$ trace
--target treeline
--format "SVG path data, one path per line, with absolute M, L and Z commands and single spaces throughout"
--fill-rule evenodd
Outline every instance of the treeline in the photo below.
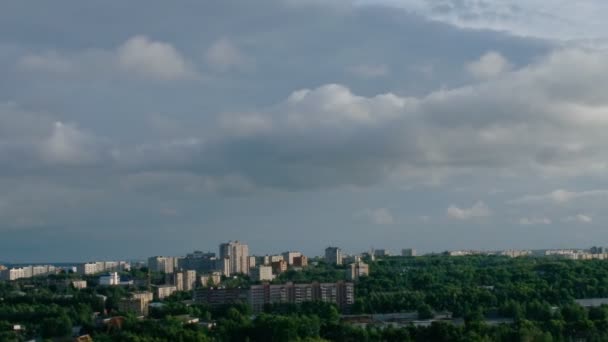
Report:
M 151 309 L 149 319 L 142 320 L 118 311 L 118 301 L 127 295 L 128 290 L 121 287 L 102 287 L 80 290 L 60 289 L 41 280 L 34 287 L 20 283 L 0 283 L 0 341 L 21 341 L 36 337 L 56 338 L 69 336 L 73 326 L 79 326 L 97 341 L 313 341 L 323 340 L 340 341 L 608 341 L 608 307 L 585 309 L 573 303 L 576 298 L 608 297 L 608 262 L 598 260 L 582 261 L 542 258 L 512 258 L 493 256 L 450 257 L 442 256 L 413 258 L 391 257 L 369 263 L 371 275 L 360 279 L 355 286 L 356 301 L 350 312 L 364 314 L 417 311 L 420 318 L 432 318 L 436 312 L 448 311 L 461 318 L 461 324 L 437 321 L 427 326 L 394 326 L 377 323 L 359 325 L 342 322 L 336 306 L 326 303 L 306 303 L 299 305 L 268 305 L 263 314 L 254 316 L 246 304 L 211 309 L 203 305 L 187 305 L 181 301 L 189 297 L 188 293 L 177 293 L 165 301 L 163 307 Z M 331 282 L 345 279 L 345 267 L 328 265 L 321 262 L 302 271 L 289 271 L 281 275 L 277 281 L 308 282 L 312 281 Z M 120 329 L 95 325 L 93 312 L 100 312 L 102 316 L 120 315 L 126 318 Z M 210 328 L 195 324 L 184 324 L 181 315 L 188 315 L 206 322 L 214 322 Z M 514 324 L 490 324 L 493 318 L 511 318 Z M 14 323 L 25 325 L 25 332 L 12 332 Z M 232 280 L 241 286 L 249 281 L 246 277 Z M 99 294 L 107 298 L 104 303 Z

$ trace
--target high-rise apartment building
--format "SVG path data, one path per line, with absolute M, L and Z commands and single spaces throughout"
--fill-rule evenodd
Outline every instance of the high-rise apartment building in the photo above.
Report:
M 173 273 L 173 285 L 175 285 L 177 291 L 184 291 L 184 273 L 182 272 L 177 272 Z
M 239 273 L 244 274 L 249 274 L 249 254 L 248 245 L 241 243 L 238 241 L 231 241 L 229 242 L 220 244 L 219 251 L 220 249 L 220 259 L 229 258 L 229 274 L 235 274 Z
M 196 287 L 197 277 L 196 271 L 192 270 L 187 270 L 183 272 L 184 276 L 183 277 L 183 291 L 190 291 L 194 289 Z
M 325 261 L 330 264 L 341 265 L 343 257 L 341 249 L 337 247 L 327 247 L 325 250 Z
M 148 267 L 150 271 L 155 272 L 162 272 L 168 274 L 174 272 L 176 262 L 176 258 L 172 257 L 159 256 L 156 256 L 148 258 Z

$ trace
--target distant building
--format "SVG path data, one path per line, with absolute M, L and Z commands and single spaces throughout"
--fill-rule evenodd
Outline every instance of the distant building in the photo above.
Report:
M 173 273 L 173 280 L 172 284 L 176 286 L 176 290 L 179 291 L 184 291 L 183 285 L 184 283 L 184 274 L 181 272 L 177 272 Z
M 221 266 L 217 257 L 215 253 L 209 252 L 194 251 L 194 252 L 187 255 L 186 257 L 179 259 L 178 264 L 178 268 L 185 270 L 194 270 L 200 273 L 207 273 L 212 272 L 218 270 Z
M 108 272 L 128 271 L 131 267 L 130 263 L 123 261 L 96 261 L 94 262 L 89 262 L 78 264 L 76 267 L 76 272 L 82 275 L 90 275 L 99 273 Z
M 149 311 L 149 304 L 153 299 L 153 292 L 143 291 L 145 292 L 136 292 L 131 294 L 131 297 L 121 299 L 118 304 L 119 311 L 126 312 L 132 312 L 138 315 L 148 316 Z
M 160 272 L 168 274 L 173 273 L 176 265 L 177 261 L 175 257 L 156 256 L 148 258 L 148 267 L 150 271 L 155 272 Z
M 374 256 L 377 257 L 386 257 L 391 255 L 390 251 L 389 251 L 385 249 L 377 249 L 375 250 L 374 251 Z
M 133 285 L 133 281 L 132 280 L 122 281 L 120 277 L 117 272 L 110 272 L 110 273 L 103 275 L 99 277 L 99 285 L 106 286 L 126 286 Z
M 87 288 L 87 281 L 85 280 L 73 280 L 71 283 L 74 288 L 77 289 L 83 289 Z
M 261 265 L 251 270 L 251 278 L 257 281 L 271 281 L 274 279 L 272 267 L 270 266 L 265 265 Z
M 38 265 L 34 266 L 30 265 L 31 266 L 16 267 L 8 269 L 6 268 L 0 271 L 0 280 L 15 280 L 23 278 L 30 278 L 32 277 L 46 275 L 55 273 L 57 270 L 55 266 L 51 265 Z
M 411 248 L 404 248 L 406 249 L 402 249 L 401 254 L 402 256 L 407 257 L 411 257 L 416 256 L 416 250 Z
M 303 268 L 308 266 L 308 259 L 306 256 L 302 255 L 301 256 L 293 258 L 293 266 L 296 267 L 301 267 Z
M 249 274 L 249 254 L 248 245 L 242 243 L 238 241 L 232 241 L 220 244 L 219 248 L 220 252 L 220 259 L 229 259 L 229 272 L 225 272 L 225 268 L 223 272 L 227 275 L 236 274 Z
M 248 262 L 248 266 L 250 270 L 256 267 L 256 257 L 254 256 L 249 256 Z
M 194 290 L 194 298 L 195 302 L 199 303 L 203 303 L 212 306 L 220 306 L 228 304 L 241 303 L 247 303 L 249 290 L 240 288 L 214 288 L 202 288 Z
M 220 284 L 221 282 L 221 273 L 219 272 L 213 272 L 213 273 L 202 275 L 200 277 L 200 283 L 202 287 L 206 287 L 211 285 L 216 286 Z
M 99 285 L 110 286 L 119 285 L 120 283 L 120 278 L 117 272 L 112 272 L 110 273 L 99 277 Z
M 272 272 L 277 275 L 287 271 L 288 267 L 287 262 L 284 260 L 278 260 L 280 261 L 272 262 L 271 264 Z
M 154 292 L 155 298 L 161 300 L 169 296 L 177 291 L 177 287 L 174 285 L 155 285 L 156 286 L 153 286 Z
M 283 253 L 282 254 L 283 258 L 287 263 L 290 266 L 294 264 L 294 259 L 295 257 L 299 257 L 303 254 L 299 252 L 288 251 Z
M 337 247 L 327 247 L 325 250 L 325 261 L 330 264 L 341 265 L 343 257 L 341 249 Z
M 320 301 L 334 303 L 343 311 L 348 309 L 354 302 L 354 284 L 349 282 L 325 283 L 320 283 L 314 282 L 307 284 L 295 284 L 291 283 L 281 284 L 270 284 L 252 285 L 248 292 L 248 301 L 255 312 L 261 312 L 265 304 L 280 303 L 292 303 L 297 304 L 310 301 Z
M 366 264 L 362 262 L 357 262 L 349 265 L 349 267 L 346 271 L 346 275 L 348 280 L 352 280 L 354 281 L 358 280 L 361 276 L 368 276 L 369 274 L 369 266 Z
M 188 270 L 183 272 L 184 276 L 183 279 L 183 291 L 189 291 L 193 290 L 196 286 L 197 280 L 197 274 L 195 270 Z

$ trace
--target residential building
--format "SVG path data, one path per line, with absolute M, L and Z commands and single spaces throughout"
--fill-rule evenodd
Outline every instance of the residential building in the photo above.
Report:
M 83 289 L 87 288 L 87 281 L 85 280 L 73 280 L 71 283 L 74 288 L 77 289 Z
M 183 284 L 184 286 L 184 274 L 181 272 L 177 272 L 173 273 L 173 280 L 172 284 L 176 286 L 176 290 L 179 291 L 184 291 Z
M 221 273 L 219 272 L 213 272 L 213 273 L 202 275 L 200 277 L 200 283 L 202 287 L 212 286 L 216 286 L 220 284 L 221 282 Z
M 209 288 L 202 288 L 194 290 L 194 300 L 198 303 L 203 303 L 212 306 L 219 306 L 227 304 L 242 303 L 247 303 L 248 300 L 249 290 L 240 288 L 215 288 L 211 287 Z
M 390 251 L 389 251 L 385 249 L 377 249 L 373 251 L 375 252 L 374 253 L 375 257 L 386 257 L 391 255 Z
M 38 265 L 34 266 L 30 265 L 31 266 L 16 267 L 8 269 L 0 270 L 0 280 L 15 280 L 23 278 L 30 278 L 36 276 L 46 275 L 51 274 L 56 272 L 56 267 L 52 265 Z
M 248 300 L 254 311 L 259 312 L 263 310 L 264 305 L 276 303 L 292 303 L 297 304 L 309 301 L 320 301 L 336 303 L 341 310 L 346 311 L 354 302 L 354 284 L 349 282 L 325 283 L 320 283 L 314 282 L 307 284 L 295 284 L 291 283 L 281 284 L 270 284 L 252 285 L 248 292 Z
M 278 275 L 286 271 L 287 271 L 288 267 L 287 262 L 284 260 L 278 260 L 280 261 L 272 262 L 271 264 L 272 272 L 277 275 Z
M 327 247 L 325 250 L 325 261 L 330 264 L 341 265 L 343 257 L 341 249 L 337 247 Z
M 349 267 L 346 271 L 347 279 L 350 280 L 356 281 L 357 280 L 362 276 L 368 276 L 369 274 L 369 266 L 365 263 L 361 262 L 357 262 L 349 265 Z
M 197 274 L 195 270 L 187 270 L 183 272 L 184 276 L 183 277 L 183 291 L 189 291 L 193 290 L 196 286 L 197 280 Z
M 402 249 L 401 255 L 405 257 L 412 257 L 416 256 L 416 250 L 411 248 L 404 248 L 406 249 Z
M 258 259 L 254 256 L 249 256 L 248 262 L 248 266 L 250 270 L 256 267 L 256 259 Z
M 177 291 L 177 287 L 174 285 L 154 285 L 153 287 L 154 291 L 154 295 L 156 299 L 161 300 L 169 296 Z
M 120 278 L 117 272 L 112 272 L 105 275 L 102 275 L 99 279 L 99 285 L 110 286 L 119 285 L 120 283 Z
M 303 254 L 299 252 L 288 251 L 283 253 L 282 254 L 283 258 L 287 263 L 290 266 L 294 264 L 294 259 L 295 257 L 299 257 Z
M 304 268 L 308 266 L 308 259 L 306 256 L 302 255 L 301 256 L 295 257 L 293 259 L 293 266 L 295 267 L 299 267 Z
M 121 299 L 118 304 L 119 311 L 126 312 L 132 312 L 139 315 L 147 316 L 149 311 L 149 303 L 153 300 L 153 296 L 152 292 L 136 292 L 130 295 L 132 297 Z
M 156 256 L 148 258 L 148 267 L 150 271 L 155 272 L 160 272 L 168 274 L 173 273 L 176 265 L 177 260 L 173 257 L 159 256 Z
M 106 286 L 126 286 L 133 285 L 133 280 L 127 280 L 123 281 L 120 277 L 117 272 L 110 272 L 108 273 L 103 275 L 99 277 L 99 285 Z
M 111 272 L 126 271 L 130 270 L 130 263 L 123 261 L 96 261 L 94 262 L 90 262 L 78 264 L 76 268 L 77 273 L 84 275 L 88 275 L 106 272 Z
M 189 270 L 194 270 L 200 273 L 207 273 L 212 272 L 217 270 L 220 265 L 217 258 L 215 253 L 209 252 L 194 251 L 194 252 L 187 255 L 183 258 L 179 259 L 178 264 L 178 269 Z
M 257 281 L 271 281 L 275 278 L 273 276 L 272 267 L 270 266 L 265 265 L 261 265 L 251 270 L 251 278 Z
M 265 265 L 269 265 L 275 262 L 279 261 L 284 260 L 284 259 L 283 255 L 265 255 L 263 258 L 263 264 Z
M 239 274 L 237 273 L 245 274 L 249 274 L 249 254 L 248 245 L 242 243 L 238 241 L 232 241 L 220 244 L 219 248 L 220 252 L 220 259 L 229 258 L 229 274 Z

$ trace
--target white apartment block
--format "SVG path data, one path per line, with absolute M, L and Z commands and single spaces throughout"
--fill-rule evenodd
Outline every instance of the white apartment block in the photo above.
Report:
M 219 249 L 219 256 L 221 260 L 228 258 L 229 260 L 229 274 L 249 274 L 249 254 L 248 245 L 242 243 L 238 241 L 231 241 L 229 242 L 220 244 Z
M 251 275 L 254 280 L 261 281 L 272 281 L 274 278 L 272 271 L 272 266 L 262 265 L 259 266 L 251 270 Z
M 148 267 L 150 271 L 155 272 L 162 272 L 168 274 L 173 273 L 175 269 L 177 261 L 177 258 L 173 257 L 159 256 L 156 256 L 148 258 Z

